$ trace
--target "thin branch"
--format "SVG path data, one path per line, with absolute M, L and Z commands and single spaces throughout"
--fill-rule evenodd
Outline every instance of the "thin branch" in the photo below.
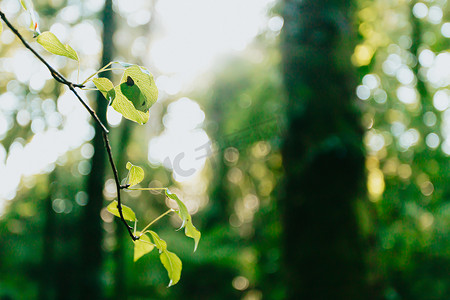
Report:
M 101 121 L 98 117 L 95 112 L 79 95 L 75 90 L 75 87 L 82 88 L 85 86 L 83 85 L 76 84 L 69 81 L 62 75 L 57 71 L 41 56 L 33 49 L 18 31 L 9 21 L 6 17 L 2 11 L 0 11 L 0 17 L 16 36 L 20 39 L 24 46 L 32 52 L 48 69 L 55 80 L 69 87 L 69 88 L 75 95 L 82 104 L 88 111 L 104 132 L 109 133 L 106 127 Z
M 0 9 L 0 17 L 16 36 L 20 39 L 24 46 L 32 52 L 48 69 L 55 80 L 67 86 L 90 114 L 95 122 L 100 126 L 102 130 L 102 134 L 106 150 L 108 154 L 110 165 L 114 175 L 114 178 L 117 190 L 118 210 L 120 217 L 133 241 L 140 239 L 134 235 L 132 231 L 132 227 L 128 225 L 123 215 L 122 208 L 120 190 L 124 188 L 124 187 L 120 185 L 118 173 L 115 164 L 113 160 L 111 148 L 108 136 L 109 131 L 103 123 L 99 118 L 93 109 L 85 102 L 77 92 L 74 88 L 84 88 L 84 84 L 76 84 L 69 81 L 57 71 L 41 56 L 34 50 L 18 31 L 8 20 L 2 11 Z
M 102 129 L 103 133 L 109 133 L 108 129 L 106 127 L 99 118 L 95 112 L 79 95 L 76 91 L 73 84 L 69 83 L 71 84 L 66 84 L 69 88 L 74 94 L 86 109 L 90 113 L 92 117 L 95 121 Z
M 121 187 L 117 170 L 115 164 L 113 160 L 112 153 L 107 133 L 103 132 L 102 132 L 106 150 L 107 150 L 108 155 L 110 164 L 114 175 L 115 185 L 116 183 L 117 197 L 118 204 L 117 206 L 120 217 L 122 221 L 126 227 L 130 236 L 134 240 L 138 239 L 138 237 L 135 237 L 132 231 L 132 227 L 128 225 L 123 216 L 121 201 L 120 193 Z
M 80 87 L 78 88 L 85 87 L 82 85 L 73 83 L 64 78 L 61 74 L 57 71 L 41 56 L 33 49 L 18 31 L 9 21 L 6 17 L 2 11 L 0 11 L 0 17 L 16 36 L 20 39 L 24 46 L 30 50 L 48 69 L 55 80 L 63 84 L 68 85 L 72 85 L 75 87 Z

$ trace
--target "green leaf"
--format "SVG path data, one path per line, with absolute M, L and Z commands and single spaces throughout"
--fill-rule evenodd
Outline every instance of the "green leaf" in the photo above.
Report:
M 113 83 L 108 79 L 106 78 L 94 78 L 92 80 L 94 84 L 97 88 L 110 103 L 114 100 L 115 96 L 115 92 Z
M 125 69 L 123 76 L 119 85 L 115 87 L 115 97 L 111 104 L 114 109 L 128 119 L 136 122 L 140 124 L 145 124 L 149 118 L 149 114 L 148 109 L 157 101 L 158 93 L 153 77 L 147 69 L 135 65 L 131 65 Z M 129 65 L 124 63 L 119 63 L 123 65 Z
M 180 228 L 180 229 L 184 227 L 186 223 L 186 222 L 190 216 L 186 206 L 185 205 L 177 196 L 177 195 L 170 192 L 169 189 L 166 189 L 165 192 L 166 196 L 176 201 L 179 208 L 178 214 L 182 220 L 182 224 Z
M 159 237 L 157 233 L 153 231 L 149 231 L 153 239 L 155 246 L 159 249 L 160 255 L 160 259 L 163 265 L 167 271 L 170 281 L 168 287 L 174 285 L 179 281 L 182 269 L 182 265 L 181 261 L 178 256 L 171 252 L 167 250 L 167 243 Z
M 3 29 L 2 22 L 0 22 L 0 36 L 1 36 Z
M 185 230 L 185 234 L 186 236 L 191 238 L 194 239 L 195 244 L 194 248 L 194 252 L 195 252 L 198 246 L 199 240 L 200 242 L 201 235 L 200 230 L 199 232 L 193 224 L 190 216 L 186 223 Z
M 134 82 L 131 77 L 127 77 L 128 81 L 119 85 L 123 94 L 127 99 L 131 101 L 136 109 L 140 111 L 146 112 L 149 108 L 144 104 L 146 104 L 146 100 L 140 90 Z
M 146 235 L 145 234 L 139 237 L 139 239 L 134 241 L 134 262 L 135 262 L 144 255 L 150 252 L 154 249 L 154 245 L 151 242 L 150 238 Z M 135 233 L 139 236 L 140 232 Z
M 136 219 L 136 217 L 134 211 L 129 207 L 122 204 L 122 213 L 125 220 L 131 221 L 135 221 Z M 107 210 L 114 215 L 120 218 L 120 215 L 118 209 L 118 203 L 115 199 L 114 201 L 110 203 L 107 207 Z
M 128 178 L 128 184 L 131 186 L 135 185 L 141 182 L 144 178 L 144 171 L 141 167 L 137 166 L 134 165 L 129 162 L 127 162 L 126 167 L 129 171 Z
M 162 263 L 166 270 L 167 270 L 170 281 L 168 287 L 175 285 L 179 281 L 181 274 L 182 267 L 182 263 L 180 259 L 179 259 L 177 255 L 167 250 L 160 254 L 160 259 Z
M 161 239 L 157 233 L 153 231 L 149 231 L 153 239 L 155 245 L 158 249 L 160 253 L 166 251 L 167 247 L 167 243 L 163 240 Z
M 192 218 L 189 213 L 184 203 L 178 198 L 176 194 L 171 193 L 167 188 L 165 191 L 167 197 L 176 201 L 179 207 L 179 211 L 177 211 L 178 214 L 182 221 L 182 224 L 180 228 L 181 230 L 184 226 L 185 228 L 185 235 L 190 238 L 194 239 L 195 244 L 194 249 L 195 252 L 196 250 L 201 237 L 201 234 L 192 223 Z
M 47 51 L 56 55 L 65 56 L 69 58 L 74 60 L 79 61 L 77 54 L 69 45 L 63 45 L 56 36 L 52 33 L 48 31 L 41 33 L 37 38 L 37 42 L 43 46 Z
M 158 90 L 154 81 L 153 76 L 148 70 L 137 65 L 133 65 L 126 68 L 123 76 L 121 81 L 120 88 L 123 94 L 128 100 L 132 102 L 133 106 L 138 110 L 143 112 L 147 112 L 151 106 L 155 103 L 158 97 Z
M 125 118 L 138 123 L 142 125 L 148 121 L 149 117 L 149 112 L 143 112 L 136 109 L 131 101 L 130 101 L 123 95 L 121 91 L 120 86 L 116 86 L 114 90 L 115 92 L 115 97 L 111 104 L 114 109 L 125 117 Z

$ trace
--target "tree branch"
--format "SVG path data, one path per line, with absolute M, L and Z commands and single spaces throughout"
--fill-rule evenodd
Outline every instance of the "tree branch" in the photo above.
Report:
M 131 225 L 130 227 L 123 216 L 120 192 L 120 190 L 125 187 L 120 185 L 119 176 L 115 164 L 113 160 L 111 148 L 108 136 L 109 131 L 99 118 L 96 113 L 81 97 L 74 88 L 82 88 L 85 86 L 81 84 L 76 84 L 69 81 L 57 71 L 41 56 L 34 50 L 18 31 L 9 21 L 0 9 L 0 17 L 4 22 L 20 40 L 24 46 L 32 52 L 48 69 L 54 79 L 58 82 L 67 86 L 90 114 L 94 121 L 101 127 L 103 139 L 108 156 L 110 165 L 113 172 L 117 191 L 118 211 L 121 219 L 133 241 L 139 239 L 139 237 L 134 236 Z
M 133 241 L 139 239 L 138 237 L 134 236 L 133 232 L 131 231 L 132 227 L 128 225 L 123 216 L 122 208 L 121 203 L 120 191 L 122 186 L 120 185 L 118 173 L 113 160 L 112 153 L 107 133 L 103 132 L 102 131 L 103 137 L 103 139 L 105 143 L 105 147 L 107 151 L 109 159 L 110 164 L 114 175 L 115 185 L 116 183 L 117 197 L 118 204 L 117 206 L 120 217 Z

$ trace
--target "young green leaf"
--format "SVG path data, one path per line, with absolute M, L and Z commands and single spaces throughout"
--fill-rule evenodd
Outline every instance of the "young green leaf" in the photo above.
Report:
M 1 36 L 3 29 L 2 22 L 0 22 L 0 36 Z
M 111 106 L 118 112 L 124 116 L 125 118 L 138 123 L 142 125 L 148 121 L 149 117 L 149 112 L 143 112 L 136 109 L 131 101 L 128 100 L 123 94 L 119 85 L 115 87 L 114 92 L 115 90 L 115 99 L 111 102 Z
M 136 219 L 136 217 L 134 211 L 129 207 L 122 204 L 122 213 L 125 220 L 131 221 L 135 221 Z M 118 203 L 115 199 L 114 201 L 110 203 L 107 207 L 107 210 L 114 215 L 120 218 L 120 215 L 118 209 Z
M 133 65 L 126 68 L 121 82 L 120 87 L 122 93 L 128 100 L 132 102 L 133 106 L 138 110 L 143 112 L 147 112 L 150 107 L 155 103 L 158 97 L 158 90 L 154 81 L 153 76 L 148 70 L 137 65 Z
M 115 96 L 115 92 L 113 83 L 108 79 L 106 78 L 94 78 L 92 80 L 94 84 L 97 88 L 110 103 L 114 100 Z
M 153 231 L 149 231 L 153 239 L 155 245 L 158 249 L 160 253 L 166 251 L 167 247 L 167 243 L 163 240 L 161 239 L 157 233 Z
M 150 238 L 146 235 L 145 234 L 139 237 L 139 239 L 134 241 L 134 262 L 135 262 L 144 255 L 152 251 L 154 247 L 154 246 L 151 242 Z M 140 234 L 140 232 L 137 232 L 138 237 Z
M 41 33 L 37 38 L 37 42 L 43 46 L 46 50 L 53 54 L 67 57 L 74 60 L 79 61 L 77 54 L 69 45 L 63 45 L 56 36 L 52 33 L 48 31 Z
M 177 195 L 170 192 L 169 189 L 166 189 L 165 192 L 166 196 L 176 201 L 179 208 L 178 214 L 182 220 L 182 224 L 180 228 L 180 229 L 184 227 L 186 222 L 190 216 L 186 206 L 185 205 L 177 196 Z
M 128 184 L 131 186 L 135 185 L 141 182 L 144 178 L 144 171 L 141 167 L 137 166 L 134 165 L 129 162 L 127 162 L 126 167 L 129 171 L 128 178 Z
M 170 281 L 168 287 L 175 285 L 179 281 L 181 274 L 182 267 L 182 263 L 180 259 L 179 259 L 177 255 L 167 250 L 164 250 L 160 255 L 160 259 L 162 263 L 166 270 L 167 270 Z
M 201 237 L 201 235 L 200 230 L 199 232 L 193 224 L 190 216 L 186 223 L 185 230 L 185 234 L 186 236 L 191 238 L 194 239 L 195 244 L 194 248 L 194 252 L 195 252 L 198 246 L 199 241 Z
M 194 239 L 195 244 L 194 249 L 194 251 L 196 251 L 199 241 L 201 237 L 201 233 L 196 229 L 192 222 L 192 218 L 188 212 L 187 208 L 183 202 L 177 197 L 177 195 L 170 192 L 168 188 L 165 191 L 167 197 L 176 201 L 179 207 L 179 211 L 177 211 L 178 214 L 182 221 L 182 225 L 181 225 L 180 229 L 185 228 L 185 235 L 190 238 Z

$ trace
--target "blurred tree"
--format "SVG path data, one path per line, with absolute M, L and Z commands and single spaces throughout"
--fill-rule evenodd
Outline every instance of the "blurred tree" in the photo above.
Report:
M 88 178 L 87 185 L 87 192 L 89 196 L 89 200 L 83 212 L 80 225 L 81 247 L 81 260 L 79 276 L 80 294 L 81 298 L 101 299 L 104 297 L 103 292 L 103 285 L 101 280 L 103 251 L 102 250 L 101 243 L 103 236 L 102 220 L 100 216 L 101 209 L 103 208 L 103 192 L 106 163 L 106 155 L 100 126 L 95 126 L 95 135 L 93 140 L 94 154 L 91 160 L 91 172 Z M 115 29 L 114 22 L 114 14 L 112 4 L 112 0 L 106 0 L 102 16 L 103 30 L 103 38 L 102 36 L 103 50 L 101 64 L 103 66 L 113 60 L 113 53 L 114 49 L 113 40 L 113 34 Z M 106 111 L 108 103 L 105 100 L 102 94 L 98 91 L 97 95 L 96 108 L 97 114 L 101 121 L 106 125 Z M 101 77 L 110 78 L 110 73 L 104 72 Z
M 277 202 L 273 190 L 280 176 L 281 158 L 279 151 L 283 101 L 281 90 L 281 75 L 277 68 L 279 57 L 276 37 L 279 32 L 263 32 L 244 52 L 225 60 L 214 76 L 210 87 L 202 94 L 193 98 L 199 98 L 201 103 L 205 105 L 208 135 L 213 142 L 212 149 L 213 153 L 208 165 L 208 174 L 210 202 L 199 214 L 199 219 L 208 222 L 208 230 L 203 232 L 204 246 L 198 250 L 206 249 L 208 253 L 201 253 L 203 260 L 188 270 L 192 279 L 185 279 L 186 285 L 181 283 L 180 287 L 184 287 L 182 294 L 195 298 L 201 297 L 200 293 L 205 293 L 212 299 L 232 299 L 244 297 L 254 298 L 283 299 L 283 284 L 279 278 L 279 221 L 277 215 Z M 191 286 L 195 285 L 203 271 L 212 267 L 206 264 L 215 265 L 217 276 L 201 280 L 209 289 L 191 290 Z
M 366 299 L 365 271 L 355 209 L 356 198 L 361 195 L 364 180 L 364 157 L 362 149 L 362 131 L 353 103 L 353 92 L 355 88 L 355 77 L 350 60 L 354 37 L 352 25 L 352 1 L 310 1 L 286 0 L 283 15 L 285 21 L 282 46 L 284 79 L 288 99 L 287 108 L 288 123 L 287 134 L 283 150 L 283 162 L 285 169 L 285 189 L 281 199 L 283 207 L 282 216 L 284 228 L 284 259 L 289 299 Z

